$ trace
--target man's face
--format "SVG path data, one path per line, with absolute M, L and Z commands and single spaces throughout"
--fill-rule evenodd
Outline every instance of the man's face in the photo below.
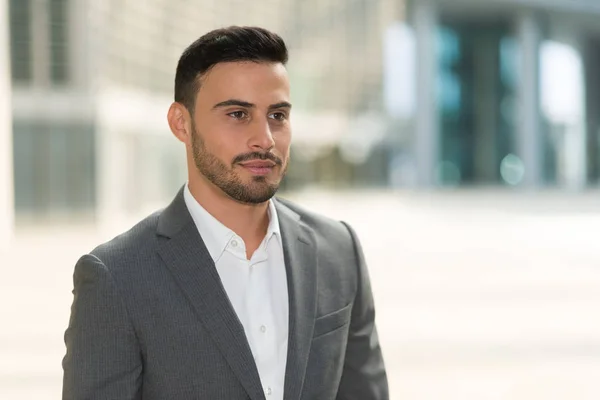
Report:
M 275 194 L 285 173 L 288 164 L 291 133 L 289 117 L 291 112 L 289 82 L 285 68 L 281 63 L 232 62 L 217 64 L 201 79 L 201 86 L 196 98 L 195 110 L 192 122 L 192 151 L 194 162 L 199 172 L 211 183 L 233 199 L 241 203 L 254 204 L 265 202 Z

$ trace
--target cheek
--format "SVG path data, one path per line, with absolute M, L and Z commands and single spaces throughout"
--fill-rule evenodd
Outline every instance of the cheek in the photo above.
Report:
M 231 139 L 235 136 L 221 130 L 213 130 L 215 129 L 209 131 L 204 135 L 205 141 L 204 141 L 206 150 L 219 158 L 223 159 L 225 161 L 231 160 L 236 154 L 236 142 Z
M 289 153 L 290 146 L 291 142 L 291 134 L 288 132 L 278 135 L 278 136 L 275 140 L 275 145 L 276 149 L 280 152 L 280 154 L 287 156 Z

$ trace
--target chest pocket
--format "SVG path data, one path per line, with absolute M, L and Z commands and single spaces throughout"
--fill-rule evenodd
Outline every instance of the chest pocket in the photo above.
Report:
M 338 310 L 320 317 L 315 320 L 313 339 L 324 335 L 334 331 L 345 326 L 350 322 L 350 318 L 352 307 L 352 302 L 346 306 Z

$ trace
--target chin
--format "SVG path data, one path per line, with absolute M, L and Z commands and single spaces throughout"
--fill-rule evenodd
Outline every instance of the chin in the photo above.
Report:
M 255 192 L 266 192 L 273 189 L 277 190 L 279 187 L 279 181 L 275 182 L 267 181 L 269 180 L 254 180 L 247 185 L 248 188 L 253 189 L 252 191 Z

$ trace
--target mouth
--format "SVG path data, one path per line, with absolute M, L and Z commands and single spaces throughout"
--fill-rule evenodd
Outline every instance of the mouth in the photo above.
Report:
M 276 163 L 266 160 L 256 160 L 247 162 L 240 163 L 241 166 L 250 172 L 255 175 L 266 175 L 270 173 L 275 167 Z

